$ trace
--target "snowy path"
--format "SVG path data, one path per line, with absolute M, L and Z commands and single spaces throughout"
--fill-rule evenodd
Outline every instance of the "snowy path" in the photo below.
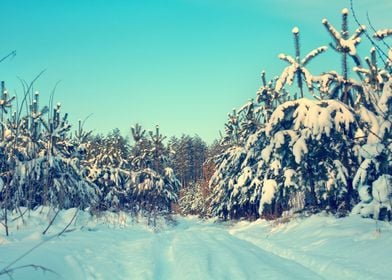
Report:
M 345 221 L 331 218 L 315 217 L 300 222 L 294 221 L 286 225 L 274 226 L 264 220 L 251 223 L 245 222 L 232 226 L 200 221 L 194 218 L 186 219 L 180 217 L 177 225 L 168 227 L 157 233 L 142 225 L 129 223 L 124 229 L 106 222 L 88 221 L 80 219 L 78 225 L 74 225 L 76 230 L 47 242 L 17 264 L 32 264 L 42 265 L 55 271 L 62 277 L 29 269 L 15 271 L 13 279 L 236 279 L 385 279 L 392 271 L 389 264 L 392 260 L 388 250 L 392 244 L 392 227 L 386 224 L 380 237 L 374 237 L 373 223 L 362 220 L 349 219 Z M 9 238 L 0 237 L 0 268 L 42 240 L 40 233 L 46 224 L 40 217 L 23 225 L 23 230 L 15 230 Z M 53 232 L 57 232 L 72 215 L 71 211 L 58 221 L 58 225 L 53 226 Z M 5 275 L 1 279 L 9 279 Z
M 253 244 L 239 239 L 231 235 L 225 230 L 217 227 L 205 226 L 200 226 L 159 234 L 156 238 L 164 245 L 160 254 L 167 265 L 167 270 L 163 270 L 161 274 L 156 274 L 152 279 L 160 279 L 160 275 L 164 279 L 171 279 L 175 278 L 180 279 L 281 279 L 291 275 L 295 278 L 308 279 L 317 279 L 316 275 L 303 267 L 293 262 L 274 255 L 261 249 Z
M 69 233 L 62 237 L 49 241 L 25 258 L 20 264 L 27 264 L 31 263 L 43 265 L 56 271 L 65 279 L 289 279 L 320 279 L 315 273 L 292 261 L 285 259 L 263 250 L 249 242 L 237 238 L 229 233 L 225 227 L 217 225 L 191 221 L 182 221 L 179 225 L 157 233 L 138 226 L 121 229 L 110 229 L 80 230 Z M 12 259 L 38 242 L 36 234 L 32 233 L 18 242 L 13 242 L 0 246 L 0 254 L 2 262 L 5 255 Z M 48 273 L 43 274 L 38 271 L 25 270 L 14 272 L 14 279 L 61 279 L 55 275 Z

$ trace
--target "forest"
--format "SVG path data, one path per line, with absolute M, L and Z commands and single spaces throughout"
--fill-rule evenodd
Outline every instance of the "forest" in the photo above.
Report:
M 55 100 L 55 88 L 47 101 L 42 97 L 36 85 L 44 72 L 39 73 L 31 82 L 19 79 L 23 89 L 23 95 L 11 95 L 13 86 L 2 80 L 0 87 L 0 248 L 0 277 L 30 279 L 31 275 L 51 280 L 55 275 L 69 279 L 260 279 L 260 274 L 267 279 L 385 279 L 391 275 L 389 246 L 392 241 L 392 28 L 376 29 L 368 16 L 366 26 L 357 17 L 353 1 L 349 1 L 350 6 L 341 10 L 339 23 L 320 18 L 319 29 L 329 35 L 329 41 L 315 43 L 320 47 L 307 51 L 312 47 L 301 43 L 307 34 L 296 27 L 292 28 L 292 54 L 278 54 L 276 62 L 281 68 L 279 75 L 270 78 L 264 69 L 260 76 L 260 85 L 252 98 L 228 113 L 219 138 L 209 143 L 198 135 L 167 136 L 161 126 L 146 127 L 129 119 L 129 131 L 125 135 L 116 126 L 107 134 L 88 128 L 89 116 L 73 124 L 65 106 Z M 308 67 L 315 59 L 329 66 L 322 56 L 331 52 L 341 64 L 315 72 Z M 0 67 L 17 53 L 13 51 L 0 59 Z M 360 44 L 370 46 L 370 50 L 361 53 L 358 48 Z M 30 274 L 31 268 L 45 273 Z
M 265 72 L 261 74 L 261 85 L 254 98 L 229 114 L 222 137 L 209 146 L 197 135 L 166 138 L 158 126 L 149 131 L 138 124 L 132 125 L 129 137 L 124 137 L 117 128 L 107 135 L 95 134 L 84 129 L 86 120 L 79 122 L 76 128 L 72 128 L 59 102 L 55 104 L 52 95 L 48 106 L 33 89 L 35 80 L 30 83 L 23 81 L 24 89 L 23 99 L 19 100 L 9 94 L 3 81 L 1 85 L 0 186 L 1 220 L 8 234 L 8 213 L 14 211 L 21 212 L 44 205 L 60 210 L 76 207 L 94 214 L 103 211 L 126 211 L 130 213 L 147 215 L 153 222 L 155 216 L 176 213 L 228 219 L 272 219 L 296 213 L 314 213 L 326 211 L 338 216 L 345 216 L 352 212 L 368 218 L 391 220 L 392 146 L 391 136 L 392 98 L 392 53 L 387 40 L 392 34 L 392 29 L 374 30 L 358 23 L 357 29 L 353 31 L 348 29 L 349 9 L 343 9 L 341 13 L 341 31 L 326 19 L 321 22 L 331 39 L 328 46 L 322 46 L 304 54 L 300 41 L 302 34 L 296 26 L 292 31 L 294 46 L 293 55 L 280 54 L 279 59 L 287 63 L 281 74 L 269 81 Z M 321 74 L 311 73 L 306 66 L 327 51 L 336 53 L 341 59 L 340 71 L 326 69 Z M 359 54 L 356 49 L 362 40 L 369 40 L 372 46 L 368 54 Z

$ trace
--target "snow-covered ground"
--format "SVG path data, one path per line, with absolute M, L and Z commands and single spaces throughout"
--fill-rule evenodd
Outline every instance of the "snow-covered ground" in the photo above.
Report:
M 74 209 L 61 212 L 57 217 L 54 224 L 44 237 L 42 233 L 54 213 L 41 209 L 25 215 L 24 224 L 20 219 L 10 225 L 10 237 L 5 237 L 3 228 L 0 228 L 0 271 L 15 259 L 34 246 L 43 242 L 40 246 L 15 264 L 14 267 L 30 264 L 41 265 L 56 272 L 57 274 L 35 270 L 31 267 L 15 270 L 11 276 L 15 279 L 390 279 L 392 274 L 392 255 L 390 251 L 392 244 L 392 226 L 387 223 L 379 223 L 380 232 L 376 231 L 375 221 L 352 217 L 337 219 L 320 215 L 301 219 L 295 219 L 287 223 L 270 222 L 261 220 L 254 222 L 241 222 L 234 224 L 203 221 L 193 217 L 189 218 L 176 217 L 176 224 L 161 225 L 157 231 L 147 227 L 143 221 L 137 223 L 125 214 L 106 214 L 99 218 L 81 212 L 69 228 L 70 230 L 59 237 L 49 238 L 61 231 L 74 215 Z M 9 275 L 1 275 L 0 279 L 8 279 Z

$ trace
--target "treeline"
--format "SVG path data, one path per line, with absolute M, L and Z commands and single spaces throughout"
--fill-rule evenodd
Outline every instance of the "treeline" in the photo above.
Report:
M 370 34 L 362 24 L 350 35 L 348 28 L 349 10 L 342 9 L 342 30 L 338 31 L 326 18 L 322 22 L 332 39 L 331 47 L 341 58 L 341 71 L 331 70 L 314 76 L 306 67 L 316 57 L 328 50 L 324 45 L 302 57 L 299 28 L 292 29 L 295 49 L 293 56 L 280 54 L 279 58 L 289 64 L 278 77 L 268 80 L 262 72 L 262 84 L 254 99 L 229 114 L 222 139 L 209 146 L 198 136 L 164 137 L 158 127 L 149 132 L 137 124 L 131 129 L 132 143 L 116 129 L 106 136 L 96 135 L 84 130 L 84 124 L 80 121 L 76 131 L 72 131 L 67 114 L 62 113 L 60 104 L 54 105 L 52 97 L 48 106 L 41 106 L 38 93 L 32 93 L 32 84 L 25 84 L 23 99 L 17 102 L 2 85 L 0 103 L 0 208 L 4 210 L 1 219 L 7 229 L 7 211 L 46 205 L 59 209 L 75 207 L 93 212 L 122 210 L 137 214 L 144 214 L 151 218 L 176 211 L 185 214 L 194 214 L 207 217 L 216 216 L 225 219 L 254 219 L 259 217 L 276 218 L 286 213 L 328 211 L 342 216 L 352 211 L 366 217 L 391 220 L 392 172 L 392 52 L 385 39 L 392 34 L 392 29 L 384 29 Z M 373 45 L 369 55 L 362 58 L 356 49 L 364 35 Z M 350 63 L 356 66 L 351 71 Z
M 10 97 L 4 83 L 2 84 L 0 103 L 1 124 L 0 133 L 0 208 L 3 209 L 1 219 L 7 229 L 7 212 L 11 210 L 19 211 L 23 207 L 30 209 L 43 205 L 61 209 L 75 207 L 96 213 L 100 211 L 127 211 L 136 215 L 145 215 L 153 220 L 158 215 L 165 215 L 173 212 L 173 208 L 180 210 L 177 205 L 181 187 L 186 188 L 196 182 L 206 180 L 203 165 L 213 150 L 198 136 L 193 137 L 184 135 L 179 138 L 173 137 L 168 140 L 162 135 L 158 126 L 152 131 L 147 131 L 138 124 L 131 128 L 131 137 L 123 137 L 119 130 L 115 129 L 107 135 L 95 135 L 84 129 L 84 122 L 80 121 L 74 131 L 68 121 L 68 115 L 62 113 L 60 104 L 53 105 L 52 100 L 49 106 L 41 106 L 40 96 L 38 92 L 32 92 L 33 83 L 26 86 L 23 100 L 19 101 L 20 107 L 16 107 L 16 97 Z

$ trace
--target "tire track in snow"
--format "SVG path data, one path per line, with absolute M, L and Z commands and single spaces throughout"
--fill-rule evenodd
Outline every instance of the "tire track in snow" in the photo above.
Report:
M 108 230 L 102 227 L 93 232 L 89 231 L 75 231 L 46 245 L 50 250 L 54 259 L 63 259 L 55 262 L 62 265 L 53 268 L 59 272 L 68 279 L 143 279 L 147 280 L 164 279 L 198 280 L 217 279 L 321 279 L 318 275 L 306 268 L 292 261 L 277 256 L 251 243 L 229 233 L 227 228 L 218 224 L 199 223 L 194 221 L 181 221 L 179 225 L 158 233 L 153 232 L 145 228 L 134 226 L 124 229 Z M 39 280 L 43 274 L 37 274 Z
M 241 231 L 233 230 L 235 231 L 229 231 L 230 234 L 241 240 L 248 242 L 259 248 L 286 260 L 296 263 L 311 271 L 325 279 L 382 279 L 383 277 L 376 274 L 360 270 L 354 264 L 344 265 L 340 264 L 339 258 L 332 259 L 330 257 L 302 251 L 288 246 L 282 246 L 277 243 L 278 240 L 270 240 L 266 237 L 259 236 L 257 237 Z
M 248 279 L 321 279 L 317 274 L 301 265 L 286 259 L 277 256 L 258 247 L 253 244 L 230 235 L 227 231 L 214 227 L 206 227 L 188 228 L 181 231 L 172 233 L 174 236 L 170 247 L 175 260 L 172 263 L 176 265 L 171 269 L 172 273 L 169 278 L 163 279 L 207 279 Z

